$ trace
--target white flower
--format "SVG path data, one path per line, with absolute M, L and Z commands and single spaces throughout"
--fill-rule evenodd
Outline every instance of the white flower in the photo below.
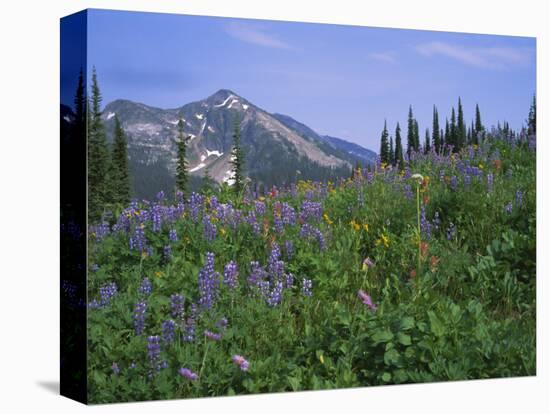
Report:
M 420 183 L 424 180 L 424 177 L 420 174 L 416 173 L 411 176 L 411 178 L 417 180 L 419 184 Z

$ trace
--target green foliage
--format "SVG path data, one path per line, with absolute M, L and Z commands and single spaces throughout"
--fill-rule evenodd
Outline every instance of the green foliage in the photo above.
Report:
M 88 130 L 87 134 L 88 142 L 88 198 L 89 202 L 88 207 L 88 213 L 90 221 L 94 222 L 100 219 L 104 209 L 105 204 L 109 202 L 112 198 L 112 187 L 109 181 L 110 161 L 111 163 L 104 126 L 101 119 L 101 102 L 102 98 L 98 84 L 96 71 L 94 67 L 92 75 L 91 105 L 87 106 L 92 108 L 88 114 Z
M 244 171 L 245 159 L 244 152 L 241 146 L 241 142 L 240 119 L 237 118 L 234 122 L 233 144 L 231 156 L 231 161 L 233 177 L 234 182 L 233 187 L 235 193 L 238 197 L 242 196 L 243 191 L 244 187 Z
M 111 184 L 113 187 L 113 202 L 123 206 L 126 206 L 130 201 L 131 188 L 129 168 L 128 164 L 127 145 L 127 139 L 124 131 L 117 116 L 115 116 L 115 127 L 113 144 L 111 169 Z
M 143 226 L 150 250 L 143 253 L 129 248 L 128 233 L 113 232 L 100 242 L 90 235 L 89 263 L 99 267 L 89 272 L 88 297 L 97 300 L 101 286 L 114 280 L 119 290 L 109 305 L 88 311 L 89 395 L 92 403 L 322 389 L 376 385 L 532 375 L 536 374 L 536 196 L 535 177 L 536 153 L 524 146 L 489 140 L 481 146 L 466 148 L 450 157 L 423 156 L 410 167 L 412 172 L 422 174 L 421 199 L 426 221 L 432 224 L 430 235 L 420 234 L 425 249 L 418 267 L 418 241 L 416 197 L 409 198 L 404 186 L 417 184 L 397 169 L 383 169 L 366 178 L 360 175 L 321 187 L 311 182 L 298 182 L 295 191 L 241 203 L 244 218 L 259 200 L 266 204 L 266 215 L 258 215 L 259 234 L 243 220 L 234 225 L 226 223 L 212 208 L 215 194 L 217 202 L 238 204 L 232 188 L 226 185 L 208 190 L 205 210 L 218 232 L 214 241 L 205 240 L 203 219 L 192 220 L 187 205 L 182 215 L 155 232 L 150 221 Z M 168 366 L 152 377 L 147 354 L 147 335 L 162 335 L 162 322 L 171 318 L 170 297 L 177 292 L 186 298 L 186 316 L 199 297 L 197 277 L 203 265 L 205 252 L 215 252 L 215 270 L 223 275 L 224 265 L 233 259 L 239 267 L 239 285 L 234 291 L 222 283 L 216 306 L 196 320 L 197 341 L 185 343 L 179 327 L 174 344 L 161 344 L 161 356 Z M 294 274 L 294 286 L 284 290 L 281 305 L 271 307 L 248 286 L 252 260 L 266 266 L 273 242 L 282 247 L 285 271 Z M 286 202 L 298 211 L 306 198 L 322 203 L 324 218 L 309 222 L 325 236 L 327 247 L 324 251 L 314 241 L 300 237 L 300 224 L 276 230 L 277 202 Z M 144 336 L 134 335 L 133 313 L 140 296 L 138 290 L 144 276 L 152 281 L 152 293 L 148 297 Z M 481 170 L 467 185 L 460 172 L 464 162 Z M 251 362 L 248 371 L 241 371 L 230 359 L 238 353 Z M 182 366 L 201 374 L 197 381 L 190 382 L 177 373 Z M 207 342 L 201 334 L 207 329 L 222 332 L 222 340 Z M 377 309 L 368 308 L 358 297 L 359 288 L 369 294 Z M 301 280 L 312 279 L 312 297 L 301 294 Z M 290 240 L 294 245 L 294 255 L 287 256 L 283 246 Z M 223 331 L 215 325 L 224 316 L 230 323 Z M 170 260 L 162 256 L 165 245 L 173 248 Z M 169 230 L 177 231 L 178 241 L 169 241 Z M 491 189 L 487 187 L 487 174 L 494 176 Z M 452 176 L 459 176 L 456 188 L 451 183 Z M 137 214 L 150 211 L 143 204 Z M 363 265 L 368 256 L 374 265 Z M 113 372 L 113 362 L 121 371 Z M 511 201 L 513 210 L 504 208 Z
M 178 190 L 182 192 L 185 197 L 187 195 L 188 187 L 188 167 L 186 158 L 187 156 L 187 142 L 188 138 L 184 135 L 184 124 L 182 119 L 180 119 L 177 125 L 178 129 L 177 146 L 177 154 L 176 177 L 176 186 Z

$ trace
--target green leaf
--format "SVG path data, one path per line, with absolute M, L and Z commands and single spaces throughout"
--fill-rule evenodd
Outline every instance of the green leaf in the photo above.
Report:
M 435 336 L 439 337 L 443 336 L 445 332 L 445 328 L 442 322 L 436 315 L 433 311 L 428 311 L 428 315 L 430 320 L 430 325 L 431 331 Z
M 390 382 L 392 377 L 391 374 L 392 373 L 386 372 L 382 375 L 382 380 L 385 382 Z
M 405 317 L 401 319 L 400 324 L 400 330 L 402 330 L 404 331 L 412 329 L 414 327 L 415 321 L 413 317 Z
M 288 380 L 294 392 L 300 389 L 300 379 L 295 377 L 288 377 Z
M 412 344 L 410 335 L 399 332 L 397 335 L 397 341 L 403 345 L 408 346 Z
M 383 343 L 388 342 L 392 340 L 394 336 L 392 332 L 390 330 L 386 329 L 387 330 L 379 330 L 374 333 L 372 337 L 372 340 L 376 343 Z
M 384 363 L 389 366 L 391 365 L 395 365 L 399 362 L 400 358 L 400 356 L 399 352 L 395 349 L 389 349 L 391 350 L 385 352 L 384 357 Z

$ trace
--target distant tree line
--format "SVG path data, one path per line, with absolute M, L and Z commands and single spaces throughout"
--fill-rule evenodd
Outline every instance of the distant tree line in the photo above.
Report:
M 465 123 L 461 99 L 459 96 L 457 110 L 452 106 L 450 118 L 445 120 L 445 128 L 440 127 L 438 110 L 436 106 L 433 107 L 432 125 L 431 134 L 429 128 L 426 129 L 423 145 L 421 145 L 418 122 L 414 117 L 412 106 L 409 106 L 407 126 L 407 158 L 410 159 L 412 152 L 419 152 L 427 153 L 433 150 L 439 154 L 450 152 L 458 152 L 468 145 L 480 144 L 485 139 L 487 132 L 482 122 L 479 105 L 476 103 L 475 118 L 468 127 Z M 405 163 L 401 138 L 401 130 L 398 122 L 395 131 L 395 141 L 388 131 L 386 120 L 381 134 L 379 155 L 382 163 L 403 168 Z M 536 99 L 535 95 L 528 114 L 526 134 L 531 135 L 536 135 Z M 504 134 L 510 134 L 508 122 L 502 126 L 498 125 L 496 129 Z

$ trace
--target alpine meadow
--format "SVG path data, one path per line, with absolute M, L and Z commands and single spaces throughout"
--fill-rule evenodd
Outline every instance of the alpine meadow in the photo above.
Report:
M 153 48 L 147 41 L 129 48 L 133 51 L 115 61 L 103 34 L 88 49 L 88 65 L 75 73 L 70 96 L 61 107 L 61 133 L 69 139 L 83 132 L 87 138 L 87 230 L 63 223 L 62 239 L 87 241 L 87 281 L 61 280 L 64 309 L 86 309 L 87 400 L 97 403 L 252 394 L 536 375 L 536 94 L 529 38 L 520 38 L 279 22 L 261 24 L 233 19 L 122 12 L 97 11 L 97 32 L 117 22 L 136 20 L 136 27 L 179 22 L 216 45 L 201 51 L 227 60 L 227 69 L 210 67 L 210 59 L 196 64 L 195 52 L 187 51 L 181 61 L 173 57 L 162 30 Z M 327 43 L 326 63 L 319 65 L 316 44 L 333 32 L 346 46 L 339 50 Z M 138 28 L 125 27 L 113 31 L 114 51 Z M 231 59 L 213 39 L 218 26 L 220 35 L 231 39 Z M 378 41 L 355 41 L 363 31 L 382 34 Z M 398 51 L 396 39 L 409 39 L 416 48 Z M 357 66 L 371 67 L 367 86 Z M 238 60 L 248 68 L 236 69 L 232 59 Z M 112 65 L 129 74 L 124 80 Z M 298 56 L 313 63 L 295 63 Z M 426 67 L 435 74 L 426 79 Z

